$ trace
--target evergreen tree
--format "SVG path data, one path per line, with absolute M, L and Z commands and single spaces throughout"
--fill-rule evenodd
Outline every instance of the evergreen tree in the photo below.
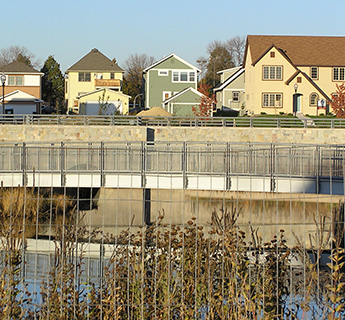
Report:
M 66 108 L 64 100 L 64 78 L 60 69 L 60 66 L 51 54 L 45 62 L 43 67 L 40 72 L 44 73 L 42 80 L 42 96 L 43 100 L 49 102 L 51 107 L 55 108 L 57 112 L 61 114 L 66 112 Z

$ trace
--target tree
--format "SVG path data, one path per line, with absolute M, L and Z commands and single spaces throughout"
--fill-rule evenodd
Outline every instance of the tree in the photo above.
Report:
M 202 82 L 206 83 L 212 88 L 220 82 L 220 75 L 217 74 L 219 71 L 231 68 L 242 64 L 245 46 L 245 38 L 243 37 L 237 36 L 230 39 L 223 43 L 223 42 L 216 40 L 212 42 L 208 45 L 207 50 L 209 57 L 207 58 L 203 57 L 199 57 L 197 61 L 199 68 L 202 70 L 201 75 Z
M 124 64 L 124 69 L 125 71 L 123 83 L 123 92 L 131 96 L 130 102 L 133 102 L 136 96 L 143 92 L 143 83 L 142 78 L 143 70 L 153 64 L 155 60 L 154 57 L 143 54 L 131 54 L 127 59 Z
M 344 83 L 340 85 L 336 84 L 336 89 L 337 87 L 336 93 L 332 94 L 332 101 L 330 104 L 337 118 L 345 118 L 345 87 Z
M 64 78 L 62 72 L 61 72 L 59 63 L 56 61 L 52 55 L 50 55 L 45 62 L 43 68 L 42 66 L 41 72 L 45 74 L 42 77 L 42 96 L 43 100 L 49 102 L 51 107 L 55 108 L 58 113 L 66 113 L 66 108 L 64 100 Z
M 226 44 L 227 48 L 233 59 L 233 61 L 236 66 L 240 66 L 242 64 L 244 55 L 246 40 L 244 36 L 236 36 L 232 38 L 228 40 L 227 40 Z
M 215 96 L 214 94 L 210 94 L 211 88 L 210 86 L 205 83 L 199 83 L 198 90 L 198 91 L 204 95 L 201 97 L 200 104 L 197 106 L 192 106 L 192 110 L 193 114 L 197 117 L 207 117 L 211 116 L 213 111 L 213 107 L 216 102 Z
M 34 54 L 30 52 L 27 48 L 23 46 L 21 47 L 17 45 L 15 46 L 10 46 L 9 48 L 5 48 L 0 51 L 0 66 L 6 65 L 11 63 L 15 61 L 18 61 L 26 64 L 31 67 L 38 68 L 40 64 L 40 61 L 36 59 Z

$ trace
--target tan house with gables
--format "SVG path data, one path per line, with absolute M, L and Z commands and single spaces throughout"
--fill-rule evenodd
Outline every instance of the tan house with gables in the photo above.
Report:
M 124 114 L 128 114 L 129 108 L 129 96 L 122 93 L 122 83 L 124 70 L 118 66 L 115 59 L 111 60 L 108 58 L 97 49 L 92 49 L 90 52 L 69 68 L 66 70 L 65 91 L 65 96 L 68 111 L 78 114 L 98 114 L 100 111 L 100 104 L 107 104 L 107 110 L 102 110 L 102 114 L 112 114 L 117 113 Z
M 259 114 L 263 112 L 269 114 L 290 113 L 315 115 L 328 112 L 328 105 L 331 100 L 332 93 L 336 92 L 336 84 L 342 84 L 345 80 L 345 37 L 294 36 L 271 36 L 249 35 L 247 39 L 243 65 L 245 69 L 245 103 L 249 114 Z

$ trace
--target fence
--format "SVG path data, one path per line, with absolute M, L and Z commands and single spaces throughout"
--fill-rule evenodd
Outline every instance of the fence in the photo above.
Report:
M 303 145 L 129 142 L 125 143 L 1 144 L 0 149 L 0 172 L 12 174 L 16 172 L 63 173 L 68 180 L 68 174 L 89 172 L 93 174 L 130 173 L 126 178 L 127 187 L 86 186 L 79 176 L 79 184 L 69 188 L 66 184 L 45 186 L 24 184 L 20 187 L 1 187 L 0 192 L 0 263 L 0 309 L 4 318 L 51 319 L 259 319 L 304 319 L 343 318 L 345 313 L 342 270 L 344 217 L 343 196 L 334 195 L 331 188 L 329 194 L 281 193 L 276 191 L 244 193 L 236 190 L 190 189 L 185 186 L 181 188 L 136 188 L 135 174 L 142 172 L 148 181 L 151 173 L 198 175 L 215 176 L 219 174 L 259 176 L 286 175 L 289 179 L 297 176 L 305 181 L 312 176 L 321 178 L 329 175 L 334 178 L 343 178 L 344 150 L 342 146 L 319 146 Z
M 293 128 L 328 128 L 341 129 L 345 128 L 345 120 L 337 118 L 323 117 L 301 119 L 293 117 L 276 118 L 272 117 L 236 117 L 232 118 L 226 117 L 212 117 L 208 118 L 200 117 L 179 117 L 175 116 L 171 117 L 145 116 L 146 117 L 134 116 L 112 116 L 90 115 L 7 115 L 0 118 L 0 123 L 4 124 L 23 125 L 84 125 L 131 126 L 161 126 L 194 127 L 202 126 L 223 127 L 246 127 Z

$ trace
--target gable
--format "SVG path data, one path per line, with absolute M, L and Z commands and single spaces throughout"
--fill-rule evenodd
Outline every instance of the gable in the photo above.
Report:
M 170 54 L 170 55 L 156 62 L 147 68 L 143 71 L 145 73 L 154 68 L 157 69 L 187 69 L 196 70 L 200 73 L 200 70 L 191 64 L 174 54 Z
M 182 103 L 200 103 L 200 98 L 204 95 L 191 87 L 190 87 L 181 91 L 164 101 L 165 104 L 172 102 L 177 103 L 177 102 Z

